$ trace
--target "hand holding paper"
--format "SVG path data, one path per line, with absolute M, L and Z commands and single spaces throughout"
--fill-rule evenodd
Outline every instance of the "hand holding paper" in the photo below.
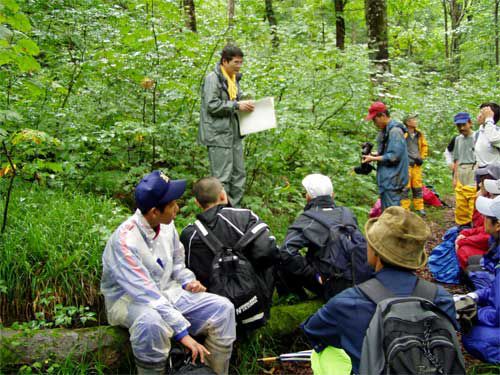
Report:
M 238 102 L 240 112 L 252 112 L 254 109 L 255 108 L 254 101 L 250 100 L 244 100 L 246 101 L 242 101 Z
M 276 128 L 276 120 L 274 108 L 274 98 L 270 97 L 267 97 L 254 102 L 254 110 L 251 112 L 244 112 L 240 113 L 240 134 L 245 135 L 266 130 L 272 128 Z

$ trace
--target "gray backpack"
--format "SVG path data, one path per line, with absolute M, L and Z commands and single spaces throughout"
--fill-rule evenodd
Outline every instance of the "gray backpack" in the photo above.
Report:
M 465 364 L 453 324 L 447 315 L 433 303 L 437 290 L 437 286 L 424 280 L 418 279 L 412 296 L 406 297 L 396 297 L 376 279 L 373 278 L 357 286 L 369 299 L 376 303 L 377 307 L 366 333 L 363 343 L 360 367 L 360 374 L 416 374 L 420 375 L 443 374 L 465 374 Z

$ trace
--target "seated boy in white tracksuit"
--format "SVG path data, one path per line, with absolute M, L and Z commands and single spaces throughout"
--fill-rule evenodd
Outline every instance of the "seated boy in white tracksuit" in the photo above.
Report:
M 185 266 L 184 250 L 173 222 L 178 209 L 176 201 L 185 191 L 186 180 L 171 180 L 158 170 L 143 178 L 136 188 L 135 196 L 138 209 L 132 216 L 119 226 L 108 241 L 103 256 L 103 270 L 101 290 L 105 298 L 108 320 L 111 325 L 120 325 L 129 329 L 131 342 L 139 374 L 164 374 L 171 338 L 178 341 L 191 351 L 193 360 L 199 357 L 202 363 L 205 359 L 217 374 L 227 374 L 233 343 L 236 337 L 234 308 L 229 299 L 205 292 L 205 288 Z M 204 346 L 194 340 L 191 335 L 206 335 Z

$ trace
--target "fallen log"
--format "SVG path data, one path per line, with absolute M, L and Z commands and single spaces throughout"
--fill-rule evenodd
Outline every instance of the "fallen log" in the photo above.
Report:
M 323 302 L 316 300 L 309 301 L 292 305 L 283 305 L 272 307 L 271 312 L 271 318 L 267 324 L 267 325 L 261 329 L 273 335 L 283 336 L 288 335 L 293 333 L 305 319 L 317 311 L 323 304 Z
M 118 327 L 102 326 L 87 328 L 73 329 L 16 330 L 0 327 L 0 370 L 10 369 L 25 365 L 30 365 L 36 362 L 43 362 L 48 359 L 53 363 L 62 363 L 69 360 L 88 363 L 98 362 L 110 369 L 122 367 L 124 363 L 128 363 L 132 359 L 128 330 Z M 284 305 L 272 307 L 271 317 L 266 326 L 256 331 L 256 337 L 271 336 L 276 337 L 289 336 L 297 330 L 300 323 L 317 310 L 322 304 L 318 301 L 310 301 L 293 305 Z
M 118 327 L 103 326 L 75 329 L 65 329 L 61 328 L 38 330 L 16 330 L 0 327 L 0 370 L 10 369 L 24 365 L 31 365 L 36 362 L 43 363 L 48 359 L 52 363 L 63 363 L 69 360 L 77 362 L 93 363 L 98 362 L 109 368 L 117 368 L 128 361 L 131 351 L 128 330 Z

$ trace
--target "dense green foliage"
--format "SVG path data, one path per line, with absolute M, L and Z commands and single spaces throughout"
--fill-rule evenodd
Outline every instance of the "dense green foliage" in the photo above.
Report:
M 450 177 L 441 153 L 455 131 L 451 120 L 454 113 L 467 110 L 475 115 L 481 102 L 498 99 L 500 68 L 495 66 L 493 0 L 473 1 L 460 27 L 460 63 L 446 57 L 443 11 L 441 0 L 388 0 L 389 38 L 391 72 L 382 77 L 383 85 L 373 85 L 368 57 L 363 0 L 348 0 L 344 14 L 346 22 L 346 50 L 335 48 L 335 13 L 333 0 L 275 0 L 273 4 L 278 24 L 279 46 L 274 48 L 263 1 L 252 0 L 237 2 L 234 28 L 227 28 L 226 0 L 196 0 L 197 34 L 186 28 L 181 1 L 133 0 L 1 0 L 0 5 L 0 137 L 18 171 L 10 204 L 6 229 L 0 240 L 0 279 L 1 317 L 20 320 L 33 318 L 36 311 L 45 310 L 39 299 L 54 296 L 46 314 L 53 314 L 55 305 L 99 307 L 98 288 L 101 252 L 106 238 L 127 213 L 123 206 L 133 207 L 131 191 L 142 174 L 159 167 L 172 177 L 188 179 L 189 183 L 209 173 L 206 150 L 196 144 L 200 83 L 217 61 L 219 52 L 228 39 L 238 43 L 245 52 L 242 86 L 248 98 L 275 97 L 278 129 L 246 137 L 247 189 L 244 204 L 264 217 L 280 240 L 304 202 L 300 181 L 307 173 L 320 172 L 332 176 L 338 202 L 353 208 L 363 224 L 377 194 L 373 173 L 369 176 L 355 175 L 351 169 L 359 163 L 360 143 L 375 139 L 376 128 L 362 120 L 371 101 L 380 98 L 389 105 L 395 118 L 401 119 L 407 112 L 417 112 L 430 146 L 430 158 L 424 165 L 426 184 L 435 185 L 442 194 L 450 191 Z M 0 148 L 0 209 L 3 214 L 11 175 L 6 151 Z M 179 229 L 192 219 L 197 209 L 187 194 L 176 222 Z M 150 89 L 144 84 L 149 78 L 155 82 Z
M 110 200 L 86 194 L 72 192 L 61 189 L 48 189 L 35 186 L 29 189 L 17 185 L 11 200 L 9 230 L 0 241 L 0 278 L 3 291 L 0 295 L 2 317 L 12 320 L 21 320 L 33 317 L 35 312 L 46 313 L 37 316 L 37 322 L 54 319 L 54 326 L 66 325 L 68 319 L 79 311 L 68 311 L 63 306 L 92 306 L 100 309 L 99 288 L 98 276 L 101 271 L 101 261 L 102 249 L 113 228 L 127 215 L 122 208 Z

